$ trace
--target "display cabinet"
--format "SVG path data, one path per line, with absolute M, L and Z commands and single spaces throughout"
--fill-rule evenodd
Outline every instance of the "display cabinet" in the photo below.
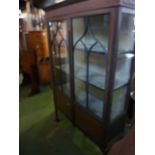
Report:
M 54 86 L 53 88 L 55 105 L 56 119 L 59 120 L 58 112 L 61 111 L 72 121 L 73 125 L 80 129 L 104 151 L 116 140 L 122 136 L 125 126 L 126 114 L 130 91 L 130 83 L 134 62 L 134 1 L 130 0 L 89 0 L 53 9 L 46 8 L 46 17 L 48 26 L 49 44 L 49 50 L 53 71 L 53 80 Z

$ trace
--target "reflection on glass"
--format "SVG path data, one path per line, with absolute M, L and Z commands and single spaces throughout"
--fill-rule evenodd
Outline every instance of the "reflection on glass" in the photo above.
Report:
M 135 36 L 134 31 L 134 15 L 125 13 L 123 13 L 122 16 L 120 31 L 118 32 L 120 32 L 119 35 L 119 52 L 129 52 L 133 51 L 134 41 L 134 34 Z
M 52 49 L 53 55 L 53 60 L 55 64 L 54 66 L 55 72 L 55 76 L 57 87 L 58 88 L 62 90 L 65 94 L 69 95 L 70 90 L 69 75 L 69 57 L 67 41 L 67 26 L 65 21 L 54 22 L 50 21 L 52 22 L 49 22 L 50 30 L 50 37 Z
M 62 2 L 67 0 L 54 0 L 54 4 L 55 4 Z
M 98 89 L 95 87 L 91 85 L 89 85 L 88 100 L 88 108 L 87 105 L 86 100 L 87 100 L 86 83 L 80 80 L 76 79 L 75 78 L 75 82 L 76 86 L 75 89 L 76 99 L 76 103 L 80 104 L 82 107 L 86 108 L 90 111 L 95 115 L 96 115 L 101 118 L 102 118 L 103 104 L 104 106 L 103 102 L 103 98 L 104 94 L 102 90 Z
M 118 56 L 117 61 L 116 70 L 114 84 L 115 84 L 114 87 L 115 89 L 120 87 L 128 83 L 130 78 L 130 74 L 131 66 L 132 58 L 135 56 L 132 54 L 123 54 L 125 55 Z
M 105 82 L 106 72 L 105 67 L 106 69 L 105 55 L 99 55 L 95 53 L 91 53 L 89 57 L 89 71 L 88 75 L 89 79 L 89 83 L 101 89 L 105 89 Z
M 112 102 L 111 111 L 111 120 L 113 120 L 119 116 L 124 112 L 125 101 L 127 89 L 127 87 L 123 87 L 114 91 L 113 92 Z
M 73 32 L 74 61 L 75 91 L 76 103 L 79 104 L 97 116 L 101 118 L 102 116 L 104 97 L 103 99 L 104 94 L 105 82 L 105 70 L 106 66 L 105 57 L 108 51 L 108 43 L 109 21 L 109 15 L 100 15 L 96 16 L 89 16 L 85 17 L 75 18 L 72 20 Z
M 74 42 L 74 46 L 78 41 L 78 43 L 80 42 L 81 44 L 76 45 L 76 48 L 81 48 L 82 46 L 87 49 L 89 49 L 92 47 L 92 45 L 95 45 L 95 47 L 93 46 L 93 49 L 91 49 L 94 52 L 103 52 L 101 53 L 107 52 L 108 48 L 108 41 L 109 23 L 109 15 L 103 15 L 105 16 L 100 15 L 102 16 L 94 16 L 77 18 L 73 19 L 73 26 L 74 30 L 73 34 Z

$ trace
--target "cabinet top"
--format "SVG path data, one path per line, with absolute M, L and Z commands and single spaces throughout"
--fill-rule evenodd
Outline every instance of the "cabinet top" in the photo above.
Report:
M 135 5 L 135 0 L 83 0 L 81 3 L 81 0 L 76 0 L 76 3 L 74 3 L 70 1 L 70 3 L 66 1 L 65 1 L 62 3 L 55 5 L 54 5 L 50 7 L 45 8 L 46 14 L 46 18 L 58 17 L 72 15 L 70 14 L 75 14 L 80 12 L 89 11 L 97 9 L 101 9 L 108 8 L 116 7 L 120 6 L 129 8 L 134 9 Z

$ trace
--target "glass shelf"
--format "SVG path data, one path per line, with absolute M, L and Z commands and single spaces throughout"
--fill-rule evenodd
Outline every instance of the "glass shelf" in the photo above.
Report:
M 89 84 L 91 84 L 93 86 L 103 90 L 104 88 L 104 81 L 105 81 L 103 77 L 106 77 L 103 75 L 101 75 L 102 67 L 100 71 L 98 67 L 97 69 L 99 70 L 94 70 L 94 72 L 92 72 L 89 76 Z M 85 71 L 86 73 L 86 68 L 83 66 L 79 64 L 75 66 L 77 67 L 76 68 L 75 72 L 76 74 L 75 78 L 84 82 L 88 82 L 86 80 L 86 76 Z M 69 74 L 69 72 L 67 68 L 70 66 L 65 64 L 61 66 L 61 68 L 60 70 L 60 66 L 57 66 L 56 68 L 67 74 Z M 93 67 L 95 66 L 93 65 L 92 65 Z
M 98 116 L 98 117 L 102 117 L 102 112 L 104 103 L 103 102 L 104 91 L 99 90 L 96 88 L 92 86 L 89 86 L 88 97 L 88 107 L 87 105 L 87 101 L 86 86 L 84 82 L 79 80 L 75 79 L 75 84 L 76 104 L 78 104 L 85 108 L 86 108 L 94 114 Z
M 94 114 L 95 115 L 99 117 L 100 118 L 102 118 L 103 104 L 104 106 L 103 100 L 101 100 L 91 94 L 88 94 L 89 101 L 88 110 Z M 79 97 L 76 97 L 76 103 L 85 108 L 86 108 L 86 102 L 84 100 L 86 99 L 85 95 L 86 97 L 85 91 L 79 93 Z
M 75 63 L 74 64 L 74 72 L 75 78 L 76 78 L 89 83 L 90 84 L 94 85 L 94 86 L 99 88 L 100 89 L 104 89 L 105 81 L 105 56 L 103 55 L 98 54 L 94 52 L 95 53 L 91 52 L 88 56 L 87 53 L 83 50 L 76 50 L 74 54 Z M 86 64 L 86 59 L 88 59 L 88 64 Z
M 107 50 L 103 50 L 103 49 L 100 45 L 96 45 L 98 46 L 94 46 L 96 47 L 92 49 L 91 52 L 91 53 L 102 54 L 106 54 L 108 50 L 109 49 L 105 48 Z M 84 50 L 83 47 L 78 44 L 77 45 L 75 49 L 76 51 L 80 51 Z M 89 49 L 93 44 L 86 44 L 86 45 Z M 86 52 L 85 50 L 84 52 Z
M 103 99 L 103 96 L 104 90 L 98 88 L 90 84 L 88 84 L 88 89 L 89 93 L 90 93 L 97 97 L 101 99 Z M 82 90 L 86 90 L 86 86 L 87 88 L 86 84 L 87 83 L 83 81 L 78 79 L 73 80 L 75 81 L 75 89 L 79 91 L 80 91 L 80 88 Z
M 90 69 L 89 78 L 88 84 L 91 84 L 93 86 L 103 90 L 105 89 L 105 69 L 94 65 L 92 64 L 89 65 Z M 131 61 L 127 62 L 126 61 L 126 65 L 124 64 L 122 65 L 121 61 L 120 64 L 123 69 L 119 69 L 121 68 L 119 66 L 116 73 L 115 81 L 115 84 L 114 89 L 117 89 L 124 86 L 125 85 L 129 82 L 129 76 L 130 68 L 129 68 Z M 87 82 L 86 75 L 86 67 L 84 65 L 80 64 L 75 64 L 75 78 L 80 80 L 84 82 Z M 58 67 L 57 65 L 57 69 L 59 69 L 64 72 L 64 73 L 69 74 L 69 70 L 68 69 L 69 65 L 68 64 L 64 64 L 62 65 L 61 66 L 61 70 L 59 65 Z M 123 76 L 121 76 L 122 74 L 123 72 Z

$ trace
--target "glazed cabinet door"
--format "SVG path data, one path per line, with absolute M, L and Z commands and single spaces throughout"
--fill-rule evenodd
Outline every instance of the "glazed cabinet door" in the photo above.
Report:
M 109 31 L 110 18 L 110 14 L 106 13 L 108 14 L 98 15 L 85 16 L 81 17 L 76 17 L 72 19 L 73 41 L 74 68 L 74 74 L 75 96 L 75 104 L 80 106 L 86 110 L 93 116 L 101 120 L 103 115 L 104 102 L 105 85 L 106 77 L 106 73 L 107 59 L 106 61 L 108 51 Z
M 62 21 L 52 22 L 53 21 L 49 22 L 50 28 L 50 34 L 51 46 L 52 58 L 53 56 L 54 71 L 55 87 L 61 91 L 69 97 L 70 97 L 70 83 L 69 76 L 70 78 L 69 60 L 69 53 L 68 46 L 67 29 L 67 25 L 66 21 Z
M 50 21 L 48 22 L 49 26 L 49 30 L 50 36 L 49 34 L 50 46 L 50 50 L 53 63 L 54 73 L 54 91 L 56 100 L 55 101 L 56 106 L 60 108 L 60 110 L 67 114 L 70 118 L 71 116 L 71 111 L 70 90 L 70 66 L 69 50 L 68 43 L 68 37 L 67 20 L 59 20 L 57 21 Z

